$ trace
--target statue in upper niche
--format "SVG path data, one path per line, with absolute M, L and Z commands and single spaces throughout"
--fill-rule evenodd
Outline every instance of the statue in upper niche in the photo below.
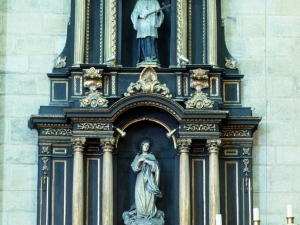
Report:
M 138 0 L 131 15 L 131 19 L 133 24 L 134 29 L 137 30 L 137 39 L 138 43 L 137 50 L 137 55 L 138 63 L 148 62 L 152 62 L 159 63 L 158 55 L 157 42 L 158 35 L 157 28 L 160 27 L 164 19 L 164 13 L 160 10 L 160 6 L 157 0 Z

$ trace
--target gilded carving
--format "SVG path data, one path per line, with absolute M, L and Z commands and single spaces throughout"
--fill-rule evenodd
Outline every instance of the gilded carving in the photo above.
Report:
M 103 29 L 104 31 L 103 27 L 103 23 L 104 7 L 103 0 L 100 0 L 100 6 L 99 15 L 100 13 L 99 18 L 100 16 L 99 27 L 100 34 L 99 41 L 99 48 L 100 52 L 99 57 L 99 63 L 102 63 L 103 61 Z
M 202 40 L 203 52 L 202 56 L 203 64 L 206 64 L 206 34 L 207 36 L 206 31 L 206 15 L 207 17 L 206 12 L 206 1 L 203 1 L 202 10 L 202 31 L 203 35 Z
M 41 153 L 44 154 L 49 154 L 49 148 L 47 145 L 46 147 L 42 147 L 42 149 Z
M 86 93 L 86 97 L 81 100 L 80 101 L 80 107 L 86 107 L 90 106 L 94 108 L 98 106 L 101 107 L 108 107 L 108 100 L 104 98 L 103 97 L 103 93 L 97 91 L 98 88 L 102 88 L 102 77 L 100 73 L 100 70 L 98 70 L 93 67 L 92 67 L 88 70 L 87 70 L 85 75 L 84 76 L 84 87 L 90 89 L 90 91 Z
M 117 53 L 116 52 L 117 33 L 117 2 L 116 0 L 112 0 L 111 3 L 111 13 L 112 17 L 111 26 L 111 54 L 115 56 L 116 56 Z
M 246 190 L 247 192 L 249 187 L 248 185 L 249 177 L 248 173 L 250 173 L 250 168 L 249 170 L 248 166 L 250 162 L 249 159 L 244 159 L 243 162 L 245 166 L 245 169 L 244 167 L 243 171 L 245 174 L 245 182 Z
M 209 139 L 207 140 L 207 144 L 206 146 L 208 147 L 209 153 L 219 153 L 219 148 L 221 145 L 221 140 L 219 139 Z
M 208 82 L 208 78 L 207 74 L 208 70 L 203 70 L 200 68 L 192 71 L 192 75 L 190 76 L 191 80 L 190 83 L 190 87 L 196 89 L 196 93 L 191 94 L 191 98 L 187 101 L 185 102 L 186 106 L 186 108 L 196 108 L 200 109 L 205 108 L 212 108 L 214 102 L 209 99 L 206 94 L 202 92 L 202 89 L 207 88 L 209 87 Z
M 243 155 L 247 155 L 250 156 L 251 155 L 250 148 L 243 148 Z
M 89 48 L 90 44 L 89 44 L 90 28 L 90 0 L 86 0 L 86 29 L 85 36 L 86 34 L 85 41 L 85 62 L 86 64 L 89 63 Z
M 166 86 L 165 84 L 161 85 L 157 78 L 157 75 L 155 71 L 152 67 L 147 67 L 141 72 L 139 80 L 135 83 L 131 83 L 129 87 L 127 88 L 127 92 L 123 94 L 125 95 L 123 96 L 129 96 L 137 92 L 138 93 L 155 93 L 160 94 L 168 98 L 170 98 L 173 96 L 169 93 L 169 89 Z
M 59 129 L 45 128 L 42 132 L 43 135 L 54 136 L 72 136 L 73 133 L 71 129 Z
M 178 139 L 177 140 L 177 148 L 178 148 L 180 153 L 189 153 L 191 146 L 192 140 L 189 138 L 180 138 Z
M 250 132 L 247 130 L 223 130 L 221 133 L 221 137 L 237 136 L 238 137 L 248 137 L 250 136 Z
M 179 76 L 177 76 L 177 89 L 178 95 L 181 95 L 181 77 Z
M 66 62 L 67 58 L 66 56 L 62 58 L 61 56 L 58 56 L 55 61 L 54 66 L 56 68 L 62 68 L 66 67 Z
M 233 58 L 230 59 L 226 58 L 225 59 L 225 67 L 229 69 L 237 69 L 237 61 Z
M 82 95 L 82 76 L 77 75 L 75 76 L 74 77 L 74 95 Z M 80 89 L 78 93 L 77 90 L 77 81 L 79 78 L 79 89 Z
M 112 76 L 112 95 L 115 95 L 116 93 L 116 76 Z
M 86 138 L 84 137 L 75 137 L 71 139 L 71 140 L 73 147 L 73 151 L 76 152 L 82 152 L 84 150 L 84 146 L 86 142 Z
M 109 130 L 109 124 L 107 123 L 81 123 L 79 124 L 78 124 L 77 128 L 80 130 Z
M 49 174 L 47 174 L 49 170 L 47 164 L 49 160 L 47 157 L 43 157 L 42 159 L 43 163 L 44 164 L 42 168 L 43 176 L 43 183 L 45 184 L 47 179 L 47 175 Z
M 103 138 L 100 138 L 100 145 L 102 146 L 103 152 L 113 152 L 113 151 L 115 144 L 115 138 L 107 137 Z
M 216 124 L 184 124 L 184 130 L 189 131 L 216 131 Z
M 218 96 L 219 94 L 219 88 L 218 81 L 218 77 L 211 77 L 210 80 L 210 96 Z M 212 94 L 213 89 L 213 80 L 215 80 L 215 91 L 217 92 L 213 93 Z
M 183 53 L 183 20 L 183 7 L 182 0 L 177 0 L 177 54 L 178 66 L 180 65 L 180 61 L 179 59 L 180 57 Z

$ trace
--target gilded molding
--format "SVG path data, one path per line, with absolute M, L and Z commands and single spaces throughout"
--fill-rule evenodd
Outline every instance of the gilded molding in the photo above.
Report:
M 189 131 L 217 131 L 216 128 L 216 124 L 184 124 L 184 130 Z
M 219 153 L 219 148 L 221 145 L 221 140 L 219 139 L 209 139 L 207 140 L 207 144 L 206 146 L 208 147 L 209 153 Z
M 109 95 L 109 78 L 110 77 L 106 76 L 104 78 L 104 93 L 105 95 Z
M 250 162 L 249 159 L 244 159 L 243 162 L 245 166 L 243 170 L 243 173 L 245 173 L 245 182 L 246 192 L 248 191 L 249 187 L 248 185 L 249 177 L 248 173 L 250 173 L 250 168 L 249 170 L 248 166 Z
M 184 77 L 184 95 L 187 96 L 188 94 L 188 77 Z
M 251 154 L 250 148 L 243 148 L 243 155 L 247 155 L 250 156 Z
M 223 130 L 221 133 L 221 137 L 227 137 L 231 136 L 236 137 L 250 137 L 250 132 L 247 130 Z
M 110 78 L 112 78 L 112 95 L 115 95 L 116 93 L 116 76 L 114 75 Z
M 58 129 L 46 128 L 42 131 L 42 135 L 53 136 L 72 136 L 73 132 L 72 129 Z
M 74 76 L 74 95 L 82 95 L 82 76 L 78 75 Z M 77 79 L 79 79 L 80 85 L 79 83 L 80 87 L 80 92 L 78 93 L 76 92 L 77 88 Z
M 152 67 L 147 67 L 141 72 L 139 80 L 135 83 L 131 83 L 129 87 L 127 88 L 127 92 L 123 94 L 125 95 L 123 96 L 130 96 L 131 94 L 140 93 L 155 93 L 160 94 L 168 98 L 171 98 L 172 96 L 169 92 L 169 90 L 166 85 L 166 84 L 161 85 L 157 78 L 157 75 L 155 71 Z
M 99 63 L 103 63 L 103 27 L 104 11 L 103 0 L 100 0 L 100 6 L 99 15 L 100 13 L 99 18 L 100 16 L 99 27 L 100 27 L 99 30 L 100 33 L 99 38 L 99 53 L 100 51 L 99 58 Z
M 89 44 L 90 28 L 90 0 L 86 0 L 86 25 L 85 29 L 86 27 L 85 36 L 86 34 L 85 41 L 85 63 L 88 64 L 89 62 Z
M 49 154 L 49 146 L 44 146 L 46 147 L 42 147 L 41 155 L 42 154 Z
M 203 64 L 206 64 L 206 48 L 207 50 L 206 41 L 206 1 L 201 1 L 203 2 L 202 11 L 202 28 L 203 26 L 202 30 L 203 34 L 202 40 L 203 48 L 203 52 L 202 57 L 203 57 L 202 61 L 203 59 Z
M 191 63 L 192 61 L 192 0 L 188 0 L 188 57 L 190 61 Z
M 106 137 L 104 138 L 100 138 L 100 144 L 102 147 L 104 153 L 107 152 L 111 152 L 112 154 L 115 144 L 115 138 L 110 137 Z
M 181 92 L 181 77 L 179 76 L 177 76 L 177 89 L 178 95 L 179 95 L 183 94 Z
M 78 123 L 77 129 L 82 130 L 109 130 L 109 124 L 107 123 L 80 123 L 79 125 Z
M 65 68 L 66 66 L 66 62 L 67 58 L 66 56 L 62 58 L 61 56 L 58 56 L 55 61 L 54 64 L 54 68 Z
M 111 55 L 116 56 L 116 50 L 117 34 L 117 5 L 116 0 L 112 0 L 111 11 L 112 18 L 111 23 Z
M 73 137 L 71 140 L 73 147 L 73 151 L 76 152 L 83 152 L 85 143 L 86 143 L 86 138 L 84 137 Z
M 92 67 L 88 70 L 87 70 L 85 75 L 84 76 L 84 87 L 90 89 L 90 91 L 86 93 L 86 96 L 81 100 L 80 101 L 80 107 L 86 107 L 90 106 L 94 108 L 98 107 L 96 106 L 103 107 L 108 107 L 108 100 L 104 98 L 103 97 L 103 93 L 97 91 L 98 88 L 102 88 L 102 77 L 100 73 L 100 71 L 102 72 L 104 70 L 98 70 L 93 67 Z
M 49 170 L 47 164 L 49 160 L 47 157 L 42 157 L 43 164 L 44 164 L 42 168 L 43 176 L 43 184 L 45 184 L 47 179 L 47 175 L 49 174 L 47 174 Z
M 177 144 L 177 148 L 179 149 L 179 153 L 189 153 L 191 146 L 192 140 L 189 138 L 179 138 L 176 140 Z
M 237 62 L 238 63 L 236 59 L 232 58 L 229 59 L 225 57 L 225 67 L 229 69 L 233 69 L 232 70 L 239 68 L 237 66 Z
M 201 123 L 199 122 L 206 123 L 210 123 L 208 122 L 215 123 L 219 123 L 223 120 L 219 119 L 183 119 L 182 122 L 185 123 Z
M 206 94 L 202 92 L 202 89 L 207 88 L 209 87 L 208 82 L 208 78 L 207 74 L 208 70 L 203 70 L 200 68 L 195 70 L 191 70 L 192 74 L 190 77 L 191 78 L 190 83 L 190 87 L 196 89 L 195 93 L 191 94 L 191 98 L 187 101 L 185 102 L 186 106 L 186 108 L 199 108 L 197 109 L 206 108 L 212 108 L 214 102 L 209 99 Z
M 219 96 L 219 88 L 218 81 L 219 81 L 218 77 L 210 77 L 210 96 Z M 213 80 L 217 81 L 216 82 L 216 88 L 215 86 L 216 90 L 216 93 L 214 94 L 212 93 L 213 85 Z

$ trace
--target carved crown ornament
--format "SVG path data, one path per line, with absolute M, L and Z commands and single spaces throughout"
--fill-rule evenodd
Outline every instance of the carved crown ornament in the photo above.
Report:
M 103 97 L 103 93 L 96 90 L 102 88 L 102 77 L 100 73 L 100 70 L 98 70 L 93 67 L 91 67 L 91 68 L 87 70 L 85 75 L 84 76 L 84 87 L 90 89 L 90 91 L 85 93 L 86 96 L 81 100 L 80 101 L 80 107 L 88 107 L 90 106 L 94 108 L 99 107 L 108 107 L 108 100 L 104 98 Z
M 196 108 L 200 109 L 205 108 L 212 108 L 214 102 L 209 99 L 206 94 L 202 92 L 202 89 L 207 88 L 209 87 L 207 74 L 208 70 L 203 70 L 200 68 L 195 70 L 191 70 L 192 74 L 190 77 L 191 78 L 190 83 L 190 87 L 196 89 L 195 93 L 191 94 L 191 98 L 187 101 L 185 102 L 186 106 L 187 109 Z
M 129 87 L 127 88 L 127 92 L 123 94 L 125 95 L 123 96 L 130 96 L 131 94 L 140 93 L 155 93 L 160 94 L 168 98 L 171 98 L 172 96 L 169 92 L 169 90 L 166 85 L 167 84 L 160 84 L 160 83 L 157 78 L 157 75 L 155 71 L 152 67 L 146 67 L 141 73 L 139 79 L 136 83 L 131 83 Z

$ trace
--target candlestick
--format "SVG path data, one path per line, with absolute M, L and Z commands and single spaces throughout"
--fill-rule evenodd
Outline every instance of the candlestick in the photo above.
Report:
M 220 214 L 216 214 L 216 225 L 222 225 L 222 215 Z
M 287 224 L 294 224 L 295 225 L 294 222 L 294 217 L 287 217 Z
M 260 225 L 260 220 L 254 220 L 253 223 L 253 225 Z

